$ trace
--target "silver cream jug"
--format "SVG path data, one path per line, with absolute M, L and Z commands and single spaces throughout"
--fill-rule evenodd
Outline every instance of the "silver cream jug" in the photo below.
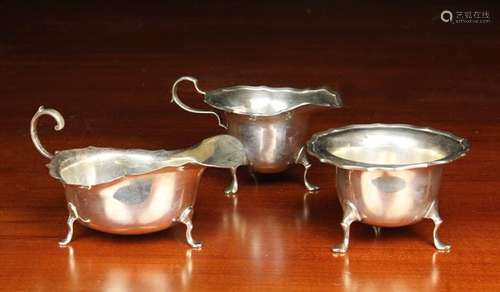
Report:
M 285 170 L 294 164 L 300 164 L 304 166 L 304 185 L 310 191 L 318 190 L 318 187 L 308 182 L 307 177 L 307 172 L 310 167 L 304 146 L 308 138 L 309 120 L 310 116 L 320 108 L 342 108 L 342 101 L 338 93 L 324 88 L 314 89 L 275 88 L 264 86 L 236 86 L 205 92 L 198 87 L 197 79 L 190 77 L 181 77 L 173 84 L 171 101 L 188 112 L 213 115 L 217 118 L 219 126 L 225 128 L 229 134 L 237 138 L 243 143 L 251 170 L 260 173 L 277 173 Z M 204 102 L 214 108 L 223 111 L 225 116 L 225 123 L 217 112 L 210 110 L 199 110 L 191 107 L 182 102 L 177 93 L 178 85 L 184 81 L 192 82 L 196 91 L 204 97 Z M 226 194 L 235 193 L 231 190 L 227 190 Z

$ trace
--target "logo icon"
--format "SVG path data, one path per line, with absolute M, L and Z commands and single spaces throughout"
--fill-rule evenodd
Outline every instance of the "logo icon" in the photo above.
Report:
M 440 17 L 442 21 L 447 23 L 449 22 L 453 22 L 453 13 L 451 11 L 447 10 L 443 10 L 441 13 Z

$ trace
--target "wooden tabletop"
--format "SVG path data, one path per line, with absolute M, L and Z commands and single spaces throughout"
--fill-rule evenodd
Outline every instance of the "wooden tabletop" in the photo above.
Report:
M 365 291 L 500 290 L 500 95 L 500 28 L 497 22 L 500 10 L 488 3 L 463 4 L 405 5 L 369 2 L 359 7 L 353 4 L 303 3 L 200 3 L 196 1 L 141 4 L 93 3 L 48 5 L 0 2 L 0 125 L 0 291 L 60 291 L 273 290 L 344 290 Z M 67 211 L 62 186 L 48 175 L 46 160 L 36 151 L 29 137 L 29 121 L 40 104 L 58 109 L 66 118 L 66 129 L 56 133 L 49 118 L 41 121 L 39 135 L 50 151 L 95 145 L 120 148 L 175 149 L 192 145 L 209 136 L 223 133 L 212 117 L 187 113 L 169 102 L 171 84 L 182 75 L 196 76 L 204 90 L 240 84 L 312 88 L 326 85 L 341 92 L 346 107 L 314 115 L 309 133 L 356 123 L 407 123 L 450 131 L 469 140 L 473 149 L 467 156 L 445 167 L 440 194 L 440 208 L 444 222 L 440 230 L 441 239 L 453 245 L 450 253 L 437 252 L 432 245 L 432 222 L 426 221 L 400 228 L 384 229 L 381 238 L 375 239 L 369 226 L 359 223 L 352 224 L 350 252 L 343 256 L 332 255 L 330 247 L 341 240 L 341 209 L 336 197 L 334 169 L 312 158 L 311 180 L 321 186 L 321 192 L 308 195 L 302 185 L 302 168 L 297 166 L 279 175 L 259 175 L 257 185 L 245 169 L 240 169 L 240 191 L 236 200 L 225 197 L 222 189 L 231 181 L 228 171 L 209 169 L 202 178 L 194 214 L 194 236 L 204 242 L 203 250 L 191 250 L 185 243 L 183 225 L 142 237 L 109 235 L 76 225 L 74 241 L 67 248 L 59 248 L 56 241 L 65 236 Z M 439 15 L 445 9 L 456 12 L 489 11 L 490 24 L 443 23 Z M 201 97 L 186 86 L 180 93 L 188 104 L 206 109 Z

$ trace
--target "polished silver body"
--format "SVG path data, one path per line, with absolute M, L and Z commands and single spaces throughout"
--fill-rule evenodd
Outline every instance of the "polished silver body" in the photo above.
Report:
M 184 223 L 187 227 L 187 241 L 193 247 L 201 247 L 200 243 L 193 240 L 191 236 L 192 223 L 191 218 L 201 175 L 207 167 L 230 168 L 234 176 L 230 189 L 235 192 L 237 188 L 236 168 L 246 163 L 246 159 L 243 145 L 235 138 L 229 135 L 221 135 L 206 139 L 199 144 L 187 149 L 171 151 L 151 151 L 136 149 L 119 149 L 91 147 L 60 151 L 53 156 L 41 145 L 36 130 L 37 122 L 40 116 L 49 115 L 55 118 L 57 122 L 56 131 L 64 128 L 64 120 L 57 110 L 40 108 L 31 121 L 31 135 L 36 148 L 45 156 L 51 160 L 48 166 L 51 176 L 59 180 L 64 186 L 69 213 L 68 224 L 69 229 L 67 237 L 59 243 L 64 246 L 71 241 L 73 230 L 73 223 L 77 221 L 90 228 L 114 234 L 142 234 L 162 230 L 177 222 Z
M 436 248 L 443 250 L 450 249 L 449 245 L 442 243 L 437 236 L 437 231 L 442 221 L 438 212 L 438 194 L 443 165 L 463 156 L 470 149 L 467 141 L 450 133 L 427 128 L 396 124 L 371 124 L 369 125 L 355 125 L 314 134 L 308 143 L 308 152 L 322 162 L 335 165 L 337 170 L 336 179 L 337 193 L 344 212 L 342 226 L 344 230 L 344 241 L 334 248 L 334 252 L 344 252 L 348 249 L 349 225 L 356 220 L 373 226 L 376 234 L 380 234 L 381 227 L 394 227 L 408 225 L 428 217 L 435 222 L 434 241 Z
M 251 170 L 262 173 L 275 173 L 283 171 L 293 164 L 301 164 L 305 167 L 304 182 L 307 189 L 316 191 L 317 187 L 307 181 L 307 170 L 310 166 L 304 149 L 309 125 L 309 119 L 312 113 L 321 108 L 337 108 L 342 106 L 342 101 L 337 93 L 326 89 L 302 90 L 290 88 L 274 88 L 263 86 L 237 86 L 205 92 L 199 89 L 195 77 L 182 77 L 174 83 L 172 90 L 172 101 L 185 110 L 190 112 L 215 115 L 220 126 L 227 129 L 228 133 L 240 140 L 244 145 Z M 177 85 L 183 81 L 189 81 L 193 83 L 197 92 L 203 95 L 205 103 L 225 113 L 226 125 L 216 112 L 191 108 L 180 100 L 177 93 Z

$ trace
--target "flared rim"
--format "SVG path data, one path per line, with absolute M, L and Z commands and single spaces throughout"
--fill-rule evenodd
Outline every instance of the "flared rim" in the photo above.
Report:
M 168 151 L 162 150 L 124 149 L 97 147 L 91 146 L 84 148 L 65 150 L 56 152 L 52 160 L 46 165 L 49 169 L 49 173 L 53 178 L 57 179 L 66 185 L 71 185 L 89 188 L 114 182 L 123 178 L 137 176 L 155 172 L 165 168 L 176 168 L 190 164 L 203 167 L 224 168 L 230 168 L 235 169 L 242 165 L 248 164 L 244 148 L 240 141 L 235 137 L 228 135 L 219 135 L 208 138 L 193 146 L 188 148 Z M 118 157 L 125 158 L 132 156 L 147 156 L 149 160 L 145 168 L 138 171 L 127 171 L 123 174 L 116 175 L 109 179 L 104 179 L 92 184 L 78 183 L 71 182 L 65 179 L 61 173 L 63 168 L 80 163 L 83 161 L 89 152 L 90 156 L 108 153 L 112 153 Z
M 470 144 L 466 139 L 455 135 L 449 132 L 426 127 L 421 127 L 405 124 L 389 124 L 377 123 L 375 124 L 357 124 L 339 128 L 331 129 L 314 134 L 307 143 L 307 149 L 309 154 L 317 158 L 323 163 L 331 164 L 344 169 L 361 170 L 400 170 L 416 168 L 422 168 L 449 163 L 465 155 L 470 149 Z M 330 152 L 325 148 L 323 143 L 325 139 L 331 139 L 336 136 L 347 131 L 359 129 L 365 130 L 368 129 L 378 129 L 376 128 L 391 129 L 405 129 L 447 137 L 459 145 L 458 150 L 452 151 L 443 157 L 439 159 L 416 163 L 396 164 L 378 164 L 352 160 L 340 157 Z
M 217 109 L 230 113 L 260 117 L 269 117 L 278 115 L 309 105 L 324 107 L 339 108 L 343 106 L 343 102 L 339 94 L 333 90 L 328 88 L 308 89 L 297 89 L 289 87 L 279 87 L 257 86 L 238 85 L 230 87 L 218 89 L 208 92 L 205 95 L 204 102 Z M 284 93 L 296 96 L 287 100 L 287 105 L 281 109 L 266 113 L 253 112 L 249 109 L 243 106 L 233 106 L 230 99 L 220 97 L 236 91 L 263 91 L 271 94 L 276 93 Z

